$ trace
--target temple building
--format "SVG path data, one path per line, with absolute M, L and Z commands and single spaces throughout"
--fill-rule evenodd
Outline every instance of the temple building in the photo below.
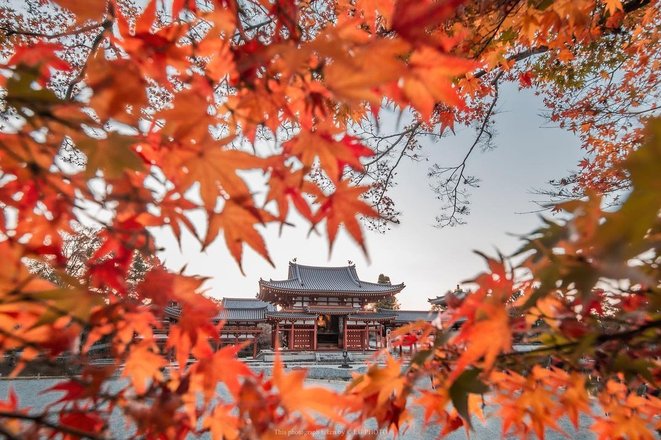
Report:
M 222 308 L 214 320 L 215 325 L 220 321 L 224 321 L 219 337 L 216 349 L 228 345 L 247 343 L 247 349 L 251 351 L 254 358 L 260 349 L 260 338 L 265 330 L 263 324 L 267 324 L 265 316 L 267 312 L 276 310 L 274 306 L 268 303 L 252 298 L 223 298 L 221 303 Z
M 432 307 L 435 307 L 440 310 L 445 310 L 448 305 L 448 299 L 452 298 L 460 301 L 464 299 L 470 292 L 467 290 L 463 290 L 458 284 L 454 291 L 447 291 L 444 295 L 433 298 L 429 298 L 428 301 Z
M 271 325 L 272 346 L 294 351 L 307 350 L 364 350 L 379 349 L 386 346 L 384 326 L 393 324 L 397 316 L 395 311 L 375 310 L 375 304 L 399 293 L 406 286 L 402 284 L 381 284 L 360 280 L 354 264 L 338 267 L 322 267 L 301 265 L 290 261 L 287 279 L 281 280 L 259 280 L 258 299 L 275 305 L 277 310 L 265 312 L 266 319 Z

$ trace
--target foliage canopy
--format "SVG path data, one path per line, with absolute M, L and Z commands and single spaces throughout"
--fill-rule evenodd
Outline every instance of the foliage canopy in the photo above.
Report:
M 311 431 L 325 424 L 345 433 L 373 419 L 382 428 L 399 431 L 408 419 L 411 403 L 424 406 L 425 420 L 443 424 L 443 434 L 471 424 L 470 414 L 480 414 L 480 395 L 488 392 L 507 433 L 542 435 L 565 415 L 576 425 L 579 413 L 592 413 L 594 431 L 602 438 L 652 438 L 659 427 L 659 278 L 661 123 L 649 117 L 658 113 L 660 3 L 642 0 L 376 0 L 294 1 L 234 0 L 110 1 L 37 0 L 2 6 L 0 20 L 1 77 L 0 186 L 0 353 L 19 352 L 21 365 L 41 355 L 49 359 L 73 350 L 84 364 L 92 343 L 108 340 L 116 363 L 108 368 L 89 368 L 53 389 L 65 393 L 55 408 L 56 417 L 28 412 L 13 393 L 0 403 L 0 433 L 16 439 L 61 433 L 65 438 L 104 438 L 111 412 L 118 410 L 137 427 L 137 434 L 149 438 L 183 438 L 190 432 L 210 431 L 215 438 L 272 438 L 276 431 Z M 325 228 L 331 248 L 341 225 L 363 247 L 360 217 L 393 222 L 396 212 L 387 194 L 401 158 L 416 156 L 417 136 L 440 135 L 458 124 L 477 125 L 477 136 L 466 157 L 487 138 L 501 81 L 515 81 L 544 95 L 551 119 L 580 135 L 587 155 L 578 172 L 561 182 L 563 194 L 587 196 L 557 206 L 572 215 L 567 222 L 549 222 L 526 238 L 515 267 L 502 258 L 485 258 L 489 269 L 474 279 L 476 290 L 447 310 L 451 323 L 462 322 L 456 335 L 438 323 L 417 323 L 399 331 L 404 340 L 426 348 L 407 365 L 386 355 L 384 366 L 374 365 L 340 394 L 304 386 L 304 371 L 286 372 L 278 361 L 271 377 L 258 376 L 236 357 L 239 346 L 213 351 L 208 341 L 219 333 L 211 321 L 218 305 L 198 292 L 204 280 L 154 266 L 136 287 L 127 282 L 137 252 L 149 262 L 156 246 L 149 228 L 168 228 L 180 240 L 186 230 L 203 248 L 222 238 L 240 266 L 245 244 L 270 261 L 260 228 L 267 223 L 286 223 L 293 208 L 314 228 Z M 450 209 L 440 222 L 454 225 L 467 210 L 461 188 L 476 181 L 466 174 L 466 158 L 459 166 L 431 170 Z M 85 262 L 84 278 L 69 277 L 65 239 L 80 224 L 102 226 L 97 248 Z M 182 305 L 182 319 L 171 327 L 168 345 L 179 363 L 166 378 L 154 335 L 166 306 L 173 300 Z M 412 111 L 413 123 L 399 134 L 367 133 L 387 108 Z M 625 187 L 632 191 L 616 210 L 603 211 L 603 195 Z M 246 180 L 246 171 L 263 174 L 268 192 L 257 195 Z M 112 393 L 103 386 L 122 364 L 127 384 Z M 27 269 L 30 260 L 47 263 L 59 285 Z M 533 351 L 519 352 L 511 348 L 514 341 L 541 342 Z M 218 403 L 213 391 L 222 382 L 232 398 Z M 202 212 L 206 221 L 199 230 L 190 217 Z M 432 376 L 433 390 L 417 379 Z M 76 344 L 84 328 L 85 344 Z

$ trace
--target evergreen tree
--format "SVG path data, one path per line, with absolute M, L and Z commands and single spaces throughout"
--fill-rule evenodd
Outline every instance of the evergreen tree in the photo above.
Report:
M 387 298 L 385 298 L 376 303 L 376 309 L 396 310 L 400 310 L 400 304 L 394 295 Z M 386 284 L 391 285 L 390 277 L 384 274 L 380 274 L 377 282 L 380 284 Z

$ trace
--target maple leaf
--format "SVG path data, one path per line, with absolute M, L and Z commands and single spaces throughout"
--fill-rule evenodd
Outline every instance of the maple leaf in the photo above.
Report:
M 316 193 L 316 188 L 312 183 L 305 179 L 306 174 L 301 170 L 293 172 L 285 165 L 279 157 L 275 161 L 273 157 L 269 162 L 271 173 L 269 180 L 269 191 L 266 198 L 265 205 L 272 201 L 275 202 L 278 208 L 278 218 L 281 222 L 285 222 L 289 211 L 289 201 L 291 201 L 300 213 L 308 220 L 312 222 L 313 215 L 308 202 L 303 196 L 305 193 L 312 194 Z
M 63 426 L 73 428 L 78 431 L 96 435 L 105 431 L 106 423 L 99 414 L 81 409 L 73 408 L 59 414 L 59 421 Z M 64 440 L 73 440 L 81 438 L 77 435 L 71 434 L 65 434 L 63 437 Z
M 188 188 L 195 183 L 200 183 L 200 194 L 206 208 L 211 211 L 215 208 L 221 189 L 231 197 L 236 198 L 249 197 L 250 193 L 247 185 L 243 179 L 237 175 L 237 170 L 260 168 L 264 165 L 263 159 L 242 151 L 221 149 L 216 146 L 209 146 L 182 163 L 187 170 L 181 181 L 182 191 Z M 205 240 L 206 245 L 210 242 Z
M 58 403 L 70 401 L 74 401 L 86 396 L 88 393 L 87 389 L 81 381 L 75 380 L 69 380 L 59 383 L 58 383 L 51 387 L 46 389 L 41 393 L 58 392 L 64 392 L 65 394 L 61 398 L 49 405 L 54 405 Z
M 478 377 L 481 372 L 479 369 L 466 370 L 453 381 L 449 389 L 449 394 L 455 408 L 467 425 L 472 429 L 471 418 L 469 412 L 468 402 L 470 394 L 483 394 L 488 391 L 488 388 Z
M 611 16 L 615 15 L 618 11 L 624 11 L 623 5 L 621 0 L 603 0 L 604 5 L 605 3 L 606 9 Z
M 8 62 L 9 66 L 22 64 L 30 67 L 37 68 L 40 74 L 39 81 L 41 85 L 45 85 L 51 77 L 51 68 L 63 71 L 67 71 L 71 70 L 70 64 L 58 56 L 55 52 L 65 49 L 61 43 L 39 42 L 29 46 L 19 46 L 15 48 L 14 53 Z
M 250 204 L 244 205 L 232 200 L 227 200 L 221 213 L 210 213 L 210 219 L 206 236 L 203 243 L 205 247 L 214 241 L 218 234 L 222 229 L 225 241 L 231 254 L 243 272 L 242 263 L 243 243 L 248 245 L 272 265 L 270 257 L 263 238 L 255 228 L 256 224 L 262 225 L 275 219 L 271 214 L 255 207 Z
M 13 386 L 10 385 L 7 394 L 7 400 L 0 400 L 0 411 L 10 413 L 26 413 L 30 408 L 19 409 L 18 404 L 19 406 L 18 397 Z M 20 434 L 22 425 L 20 419 L 11 417 L 3 421 L 3 428 L 7 430 L 10 433 L 18 435 Z
M 57 4 L 71 12 L 79 23 L 83 23 L 89 20 L 101 19 L 106 9 L 106 2 L 94 1 L 86 1 L 82 2 L 78 0 L 54 0 Z
M 174 349 L 179 368 L 183 372 L 187 367 L 188 361 L 191 355 L 196 359 L 201 360 L 211 357 L 214 353 L 209 342 L 218 338 L 218 327 L 211 322 L 217 314 L 219 308 L 217 303 L 201 295 L 197 295 L 196 300 L 182 304 L 180 316 L 176 324 L 171 325 L 167 342 L 167 347 Z
M 159 381 L 163 379 L 162 369 L 168 364 L 164 358 L 154 352 L 152 344 L 147 342 L 140 342 L 132 347 L 124 365 L 124 370 L 121 375 L 128 377 L 131 383 L 138 394 L 144 394 L 147 390 L 149 385 L 155 381 Z
M 201 242 L 196 228 L 186 213 L 186 212 L 194 209 L 199 206 L 186 199 L 177 191 L 171 190 L 163 196 L 159 204 L 160 211 L 159 215 L 152 214 L 148 212 L 144 212 L 138 216 L 138 222 L 146 226 L 169 226 L 175 237 L 181 250 L 181 243 L 182 225 L 197 241 Z
M 98 171 L 102 171 L 105 179 L 113 179 L 121 177 L 129 170 L 138 171 L 143 170 L 143 162 L 133 149 L 135 141 L 132 137 L 124 136 L 113 132 L 105 139 L 83 141 L 77 145 L 87 156 L 86 172 L 88 176 L 93 176 Z
M 335 240 L 340 224 L 344 224 L 348 232 L 366 253 L 361 227 L 355 215 L 359 214 L 369 217 L 378 218 L 379 214 L 371 207 L 359 198 L 368 188 L 360 186 L 351 186 L 349 182 L 345 180 L 341 180 L 337 184 L 335 191 L 329 196 L 325 197 L 313 219 L 315 224 L 325 218 L 329 242 L 331 250 Z
M 437 26 L 441 24 L 455 13 L 458 6 L 464 2 L 464 0 L 451 0 L 443 1 L 421 0 L 398 0 L 395 5 L 392 21 L 392 29 L 396 31 L 399 35 L 412 42 L 418 44 L 424 43 L 433 45 L 439 43 L 428 31 L 429 27 Z
M 439 115 L 440 125 L 439 134 L 442 135 L 447 127 L 452 131 L 453 135 L 455 132 L 454 130 L 455 116 L 454 112 L 450 111 L 442 111 Z
M 89 60 L 86 71 L 86 82 L 94 92 L 90 98 L 90 104 L 101 120 L 112 118 L 121 122 L 132 123 L 139 117 L 138 109 L 148 106 L 146 89 L 148 82 L 143 76 L 136 64 L 128 60 L 119 59 L 110 61 L 102 54 L 98 54 L 93 58 Z M 130 107 L 131 113 L 127 113 Z
M 384 425 L 397 431 L 400 427 L 410 416 L 404 408 L 406 397 L 407 381 L 401 370 L 402 366 L 400 362 L 387 354 L 385 366 L 371 365 L 364 375 L 355 377 L 347 389 L 347 394 L 360 398 L 359 405 L 364 406 L 363 412 L 375 417 L 380 427 Z
M 241 382 L 247 378 L 254 376 L 248 365 L 238 358 L 238 354 L 244 345 L 228 345 L 218 350 L 211 356 L 201 360 L 194 365 L 191 372 L 192 382 L 191 388 L 198 389 L 203 393 L 206 402 L 211 401 L 216 395 L 216 391 L 218 383 L 223 383 L 234 397 L 238 398 L 241 387 Z
M 337 394 L 327 388 L 306 386 L 304 382 L 307 374 L 305 370 L 294 370 L 290 372 L 285 372 L 278 350 L 273 366 L 271 382 L 277 389 L 280 395 L 280 399 L 283 407 L 287 409 L 290 413 L 299 413 L 305 417 L 308 421 L 314 421 L 309 411 L 313 411 L 324 416 L 329 420 L 338 423 L 344 422 L 344 418 L 340 415 L 339 408 L 343 407 L 346 400 L 343 396 Z
M 299 158 L 303 165 L 304 172 L 308 172 L 312 167 L 316 158 L 319 158 L 320 166 L 334 182 L 340 181 L 344 165 L 348 165 L 359 172 L 364 169 L 360 161 L 360 157 L 368 157 L 373 155 L 373 151 L 359 142 L 354 136 L 345 135 L 337 141 L 331 133 L 323 132 L 312 132 L 305 130 L 283 145 L 285 153 Z
M 411 56 L 409 63 L 410 68 L 405 76 L 402 88 L 405 95 L 410 101 L 412 106 L 418 110 L 424 120 L 428 120 L 432 114 L 436 103 L 442 103 L 451 108 L 463 108 L 464 104 L 453 84 L 453 79 L 459 77 L 476 68 L 478 64 L 472 61 L 443 54 L 429 47 L 425 47 L 415 51 Z
M 483 358 L 483 368 L 487 370 L 492 367 L 498 355 L 511 350 L 512 338 L 512 333 L 509 323 L 509 316 L 504 306 L 489 303 L 485 303 L 479 309 L 480 317 L 478 321 L 463 324 L 458 334 L 454 339 L 454 343 L 466 342 L 466 350 L 462 353 L 457 362 L 456 368 L 453 372 L 454 377 L 458 376 L 468 365 L 474 365 L 479 359 Z M 491 335 L 484 339 L 483 335 Z
M 351 50 L 353 57 L 347 57 L 345 53 L 337 53 L 338 48 L 334 45 L 330 49 L 325 45 L 322 49 L 319 44 L 314 46 L 322 51 L 330 51 L 329 55 L 333 56 L 333 61 L 324 70 L 324 84 L 334 95 L 350 103 L 366 101 L 376 105 L 381 105 L 381 95 L 379 89 L 398 80 L 404 69 L 404 65 L 401 61 L 401 57 L 408 49 L 408 45 L 398 40 L 382 40 L 362 47 L 356 47 Z
M 150 270 L 138 287 L 138 295 L 143 299 L 148 301 L 162 311 L 168 305 L 171 300 L 181 305 L 194 304 L 200 299 L 200 289 L 206 278 L 194 276 L 189 276 L 173 273 L 161 266 L 159 266 Z
M 239 438 L 239 419 L 235 416 L 231 414 L 233 407 L 232 405 L 219 405 L 214 408 L 213 412 L 204 419 L 203 423 L 203 427 L 210 430 L 212 438 L 219 439 L 233 440 Z

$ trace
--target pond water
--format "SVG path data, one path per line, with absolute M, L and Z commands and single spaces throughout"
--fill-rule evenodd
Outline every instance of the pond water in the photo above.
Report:
M 19 379 L 15 380 L 0 380 L 0 400 L 5 400 L 10 386 L 14 389 L 22 407 L 31 407 L 35 412 L 43 409 L 45 405 L 57 399 L 61 395 L 57 393 L 42 393 L 47 389 L 58 383 L 59 379 Z M 406 440 L 422 440 L 439 438 L 442 427 L 434 424 L 423 425 L 422 410 L 415 408 L 413 411 L 414 419 L 400 438 Z M 566 437 L 559 433 L 548 431 L 545 439 L 556 440 L 569 438 L 579 440 L 595 439 L 594 435 L 587 430 L 591 423 L 590 417 L 581 415 L 579 432 L 575 431 L 568 419 L 560 419 L 559 424 L 570 437 Z M 476 432 L 471 432 L 470 439 L 489 440 L 501 438 L 501 425 L 497 417 L 487 417 L 486 425 L 479 420 L 472 421 Z M 132 439 L 133 430 L 125 425 L 118 413 L 109 421 L 113 438 L 122 439 Z M 348 384 L 346 382 L 336 381 L 308 380 L 309 385 L 325 387 L 340 391 Z M 445 437 L 450 440 L 462 440 L 468 438 L 464 430 L 458 430 Z M 120 386 L 121 382 L 117 381 L 110 384 L 111 389 Z M 379 438 L 388 439 L 393 437 L 384 432 Z M 218 391 L 221 396 L 225 394 L 224 388 L 219 387 Z M 203 439 L 210 439 L 209 435 L 199 437 Z M 376 426 L 368 426 L 364 429 L 374 429 Z M 490 411 L 488 406 L 485 410 L 488 416 Z M 287 434 L 283 432 L 283 438 L 287 438 Z M 516 437 L 507 436 L 508 439 Z

